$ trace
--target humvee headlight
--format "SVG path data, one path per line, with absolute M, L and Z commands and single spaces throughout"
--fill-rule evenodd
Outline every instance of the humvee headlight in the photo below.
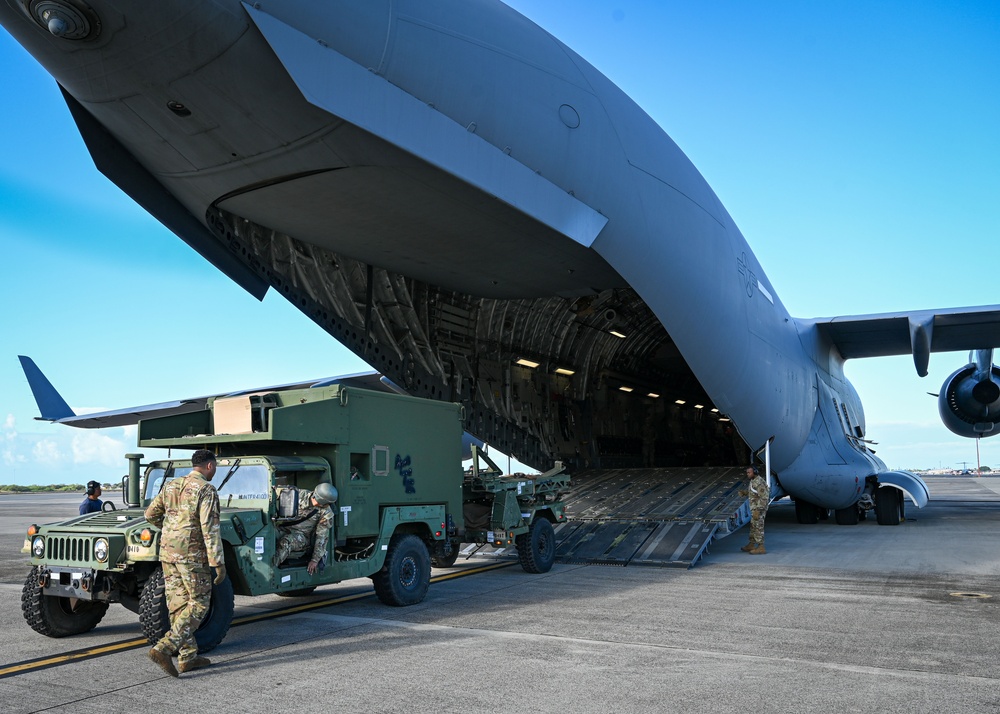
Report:
M 103 563 L 107 561 L 109 553 L 109 543 L 107 539 L 103 538 L 98 538 L 94 545 L 94 555 L 97 561 Z
M 43 557 L 44 553 L 44 538 L 40 536 L 36 536 L 32 542 L 32 553 L 35 558 L 39 558 Z
M 147 528 L 142 530 L 140 534 L 140 541 L 144 546 L 148 547 L 152 541 L 153 537 L 153 534 L 151 530 Z

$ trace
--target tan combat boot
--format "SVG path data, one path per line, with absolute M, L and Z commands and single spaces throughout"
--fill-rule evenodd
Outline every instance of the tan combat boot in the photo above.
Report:
M 752 541 L 750 541 L 745 545 L 741 547 L 741 550 L 745 552 L 749 552 L 755 548 L 758 545 Z
M 762 542 L 761 544 L 756 544 L 754 548 L 748 551 L 749 554 L 755 555 L 766 554 L 766 550 Z
M 211 665 L 210 659 L 202 656 L 197 656 L 192 659 L 179 662 L 178 667 L 180 673 L 188 672 L 197 669 L 206 667 Z
M 150 648 L 148 655 L 151 660 L 163 669 L 164 672 L 173 677 L 178 677 L 179 675 L 170 655 L 155 648 Z

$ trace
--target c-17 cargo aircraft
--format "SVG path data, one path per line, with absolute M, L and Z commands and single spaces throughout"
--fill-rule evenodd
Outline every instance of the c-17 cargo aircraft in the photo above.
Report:
M 414 395 L 464 403 L 467 431 L 541 469 L 557 458 L 577 468 L 745 464 L 749 450 L 769 442 L 774 496 L 790 495 L 804 523 L 831 509 L 847 525 L 874 504 L 881 522 L 898 524 L 904 493 L 919 507 L 927 500 L 927 487 L 913 474 L 888 470 L 867 442 L 861 401 L 842 371 L 845 359 L 911 353 L 918 373 L 926 373 L 930 352 L 975 351 L 940 389 L 940 411 L 948 429 L 968 437 L 993 436 L 1000 411 L 1000 373 L 992 363 L 992 349 L 1000 344 L 1000 306 L 804 320 L 791 316 L 741 233 L 704 179 L 669 137 L 616 86 L 560 41 L 497 0 L 242 3 L 230 0 L 194 4 L 168 1 L 137 7 L 105 0 L 14 0 L 0 7 L 0 23 L 54 76 L 100 171 L 231 279 L 259 298 L 273 288 L 381 373 Z

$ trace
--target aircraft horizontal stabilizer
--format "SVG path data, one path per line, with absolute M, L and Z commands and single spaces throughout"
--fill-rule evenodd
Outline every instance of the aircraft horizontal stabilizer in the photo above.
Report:
M 328 386 L 336 384 L 365 388 L 380 391 L 394 391 L 380 380 L 381 375 L 376 372 L 365 372 L 335 377 L 331 377 L 286 384 L 252 388 L 229 392 L 80 415 L 76 415 L 56 389 L 29 357 L 18 356 L 41 414 L 38 419 L 81 428 L 101 428 L 125 426 L 136 424 L 142 419 L 187 413 L 206 409 L 209 398 L 229 397 L 252 393 Z
M 801 333 L 806 333 L 813 324 L 819 333 L 835 345 L 844 359 L 911 354 L 919 376 L 926 376 L 930 353 L 975 350 L 1000 347 L 1000 305 L 913 311 L 893 313 L 798 320 Z

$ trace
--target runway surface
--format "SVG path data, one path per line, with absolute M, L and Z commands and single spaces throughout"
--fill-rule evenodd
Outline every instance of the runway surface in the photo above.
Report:
M 742 554 L 746 529 L 712 545 L 709 554 L 693 569 L 559 565 L 546 575 L 528 575 L 515 565 L 433 582 L 426 600 L 418 606 L 391 609 L 377 602 L 366 579 L 326 587 L 307 598 L 237 598 L 237 623 L 211 656 L 213 667 L 170 679 L 146 658 L 136 615 L 116 605 L 93 632 L 67 639 L 44 638 L 28 628 L 20 613 L 20 592 L 28 567 L 20 549 L 26 525 L 72 516 L 83 495 L 0 495 L 0 711 L 9 712 L 133 713 L 150 711 L 443 712 L 797 712 L 845 710 L 892 712 L 1000 712 L 1000 478 L 929 478 L 932 500 L 926 509 L 907 508 L 908 519 L 898 527 L 878 527 L 872 519 L 855 526 L 836 526 L 831 519 L 812 526 L 797 525 L 791 503 L 774 503 L 767 518 L 767 556 Z M 436 578 L 482 567 L 483 561 L 466 561 L 454 569 L 433 571 Z

